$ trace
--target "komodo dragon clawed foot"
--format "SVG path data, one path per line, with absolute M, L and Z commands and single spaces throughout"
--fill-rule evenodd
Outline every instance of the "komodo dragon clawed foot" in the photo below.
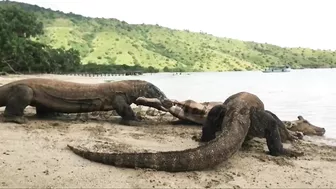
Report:
M 49 108 L 44 108 L 40 106 L 36 106 L 36 117 L 40 119 L 48 119 L 61 116 L 63 115 L 62 113 L 54 112 L 47 109 Z
M 287 149 L 283 149 L 282 153 L 280 154 L 279 155 L 291 157 L 295 157 L 296 158 L 304 155 L 304 152 L 297 151 L 295 150 Z M 269 152 L 268 153 L 269 155 L 273 155 Z
M 130 120 L 120 119 L 122 120 L 118 123 L 121 125 L 130 126 L 140 126 L 142 123 L 140 121 L 136 120 Z
M 121 116 L 122 120 L 118 123 L 122 125 L 133 126 L 139 126 L 141 120 L 138 118 L 133 110 L 125 100 L 122 96 L 116 96 L 113 105 L 117 114 Z
M 20 124 L 24 124 L 28 122 L 28 119 L 22 116 L 21 117 L 19 116 L 8 116 L 4 118 L 4 122 L 10 122 Z

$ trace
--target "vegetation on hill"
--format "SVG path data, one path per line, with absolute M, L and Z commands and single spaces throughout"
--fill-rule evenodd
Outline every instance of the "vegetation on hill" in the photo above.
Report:
M 62 12 L 43 8 L 35 5 L 6 1 L 1 1 L 0 6 L 11 4 L 18 6 L 29 12 L 34 13 L 43 24 L 45 33 L 31 37 L 33 42 L 49 45 L 54 48 L 64 48 L 63 51 L 70 50 L 74 53 L 78 51 L 82 64 L 89 65 L 96 70 L 96 64 L 102 65 L 106 69 L 113 67 L 121 66 L 124 68 L 128 66 L 134 66 L 139 69 L 147 68 L 152 71 L 216 71 L 239 70 L 252 70 L 263 69 L 268 66 L 290 65 L 293 68 L 299 68 L 336 67 L 336 52 L 327 50 L 316 50 L 304 48 L 283 48 L 274 45 L 251 42 L 246 42 L 228 38 L 220 38 L 204 33 L 198 33 L 186 31 L 174 30 L 156 25 L 132 25 L 125 22 L 114 19 L 92 18 L 82 16 L 70 13 L 66 14 Z
M 0 11 L 0 67 L 2 71 L 9 72 L 49 72 L 53 70 L 57 70 L 70 71 L 79 66 L 80 66 L 80 61 L 79 52 L 70 48 L 69 50 L 61 49 L 56 49 L 42 43 L 30 40 L 30 38 L 43 34 L 43 27 L 42 23 L 37 21 L 34 15 L 12 6 L 7 7 L 1 6 Z
M 39 37 L 44 34 L 43 23 L 39 21 L 35 15 L 16 6 L 12 6 L 11 4 L 3 4 L 0 7 L 0 67 L 1 73 L 5 72 L 16 73 L 62 73 L 77 72 L 106 73 L 137 70 L 142 70 L 148 72 L 158 72 L 153 68 L 144 68 L 140 66 L 114 65 L 81 64 L 81 58 L 78 50 L 71 48 L 66 49 L 62 47 L 58 48 L 55 48 L 48 44 L 42 43 L 36 40 L 31 40 L 34 38 Z

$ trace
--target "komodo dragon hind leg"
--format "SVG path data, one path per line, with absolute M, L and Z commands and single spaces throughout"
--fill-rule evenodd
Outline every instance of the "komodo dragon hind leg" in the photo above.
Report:
M 4 121 L 7 122 L 11 122 L 15 123 L 22 124 L 27 122 L 27 120 L 24 116 L 24 110 L 31 102 L 33 98 L 33 91 L 30 87 L 23 85 L 12 86 L 10 93 L 8 94 L 8 98 L 6 106 L 4 113 Z
M 278 121 L 270 114 L 264 111 L 257 110 L 253 107 L 251 110 L 251 128 L 249 128 L 256 132 L 250 132 L 253 133 L 259 133 L 255 135 L 258 137 L 263 137 L 260 135 L 264 134 L 269 151 L 269 154 L 273 156 L 281 156 L 279 155 L 293 156 L 295 157 L 304 155 L 303 154 L 303 152 L 298 152 L 288 149 L 283 148 L 283 146 L 281 140 Z
M 116 96 L 113 102 L 113 106 L 118 115 L 122 117 L 120 124 L 124 125 L 133 126 L 137 126 L 141 123 L 138 121 L 140 121 L 136 116 L 134 112 L 130 106 L 126 101 L 124 96 L 120 95 L 121 96 Z
M 60 116 L 61 114 L 59 113 L 48 110 L 49 109 L 41 106 L 36 106 L 36 117 L 40 119 L 45 119 L 54 118 Z

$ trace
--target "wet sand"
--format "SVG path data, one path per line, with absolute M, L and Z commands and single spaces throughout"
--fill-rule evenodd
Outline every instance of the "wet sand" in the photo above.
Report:
M 200 127 L 183 125 L 175 126 L 167 124 L 165 121 L 159 120 L 159 116 L 149 116 L 142 113 L 148 119 L 146 124 L 136 127 L 118 125 L 119 117 L 98 118 L 92 115 L 87 119 L 84 115 L 80 120 L 73 117 L 49 120 L 38 120 L 33 117 L 35 109 L 29 106 L 24 113 L 29 116 L 29 123 L 21 125 L 10 123 L 3 123 L 3 108 L 0 109 L 0 187 L 7 188 L 30 187 L 37 188 L 72 187 L 81 188 L 198 188 L 322 188 L 336 188 L 335 176 L 336 172 L 336 147 L 310 142 L 305 139 L 292 144 L 286 142 L 285 147 L 295 148 L 305 152 L 304 156 L 299 158 L 273 157 L 266 154 L 267 149 L 265 139 L 255 139 L 245 146 L 227 161 L 210 170 L 188 172 L 182 173 L 170 173 L 152 170 L 119 168 L 89 161 L 76 155 L 67 148 L 66 144 L 81 145 L 94 150 L 107 151 L 159 151 L 180 150 L 197 147 L 198 143 L 192 140 L 192 136 L 200 134 Z M 100 78 L 56 76 L 41 75 L 41 77 L 55 78 L 86 83 L 91 82 L 97 82 Z M 4 84 L 8 82 L 26 77 L 5 76 L 0 78 L 0 83 Z M 166 115 L 162 120 L 172 120 L 172 116 Z M 137 112 L 140 108 L 134 107 Z

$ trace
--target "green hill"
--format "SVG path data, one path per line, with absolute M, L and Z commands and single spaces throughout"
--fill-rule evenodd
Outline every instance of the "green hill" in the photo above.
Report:
M 251 70 L 262 69 L 267 66 L 285 65 L 289 65 L 293 68 L 322 67 L 336 67 L 336 51 L 316 50 L 301 48 L 283 48 L 274 45 L 251 42 L 246 42 L 228 38 L 220 38 L 208 34 L 185 31 L 175 30 L 155 25 L 134 25 L 114 19 L 91 18 L 73 14 L 66 14 L 62 12 L 43 8 L 35 5 L 6 1 L 1 1 L 0 6 L 7 4 L 14 4 L 20 6 L 26 10 L 34 12 L 44 24 L 45 35 L 33 39 L 45 43 L 57 48 L 64 46 L 65 49 L 72 47 L 79 50 L 83 64 L 91 63 L 104 64 L 113 64 L 140 65 L 146 67 L 152 66 L 161 70 L 174 69 L 178 69 L 186 71 L 216 71 L 239 70 Z

